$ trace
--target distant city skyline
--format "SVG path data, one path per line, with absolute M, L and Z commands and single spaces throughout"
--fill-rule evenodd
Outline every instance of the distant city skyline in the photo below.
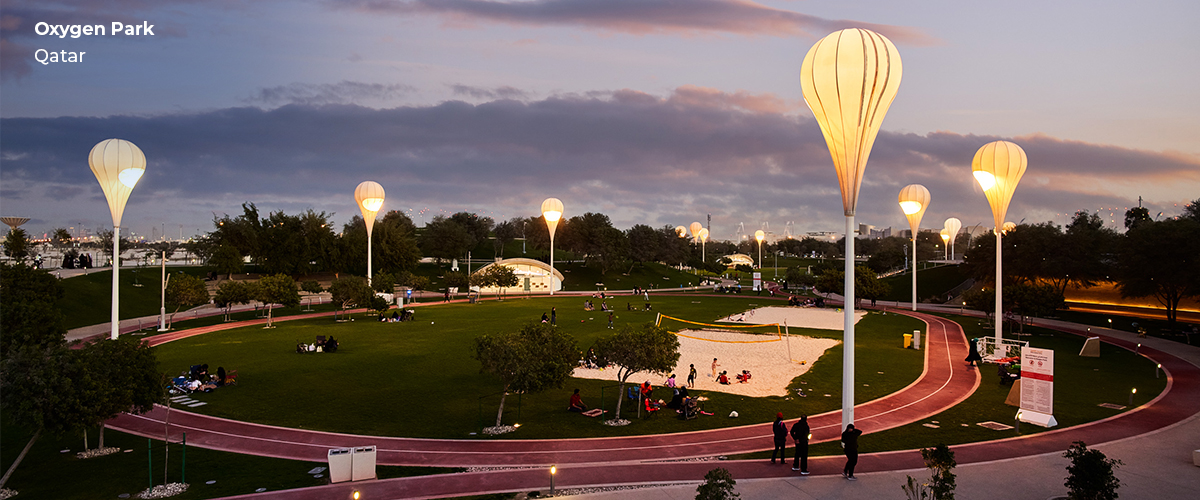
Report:
M 1011 203 L 1010 220 L 1064 224 L 1076 210 L 1099 211 L 1109 226 L 1123 230 L 1123 212 L 1142 196 L 1152 215 L 1174 216 L 1200 193 L 1200 102 L 1194 99 L 1200 6 L 1192 2 L 1008 2 L 1003 8 L 954 2 L 823 2 L 715 0 L 538 0 L 517 2 L 372 0 L 292 2 L 6 0 L 0 33 L 0 212 L 34 219 L 22 227 L 37 237 L 57 227 L 111 228 L 102 193 L 87 166 L 86 153 L 99 141 L 116 136 L 136 143 L 147 154 L 148 171 L 130 198 L 123 223 L 138 235 L 210 232 L 214 216 L 241 214 L 241 203 L 254 202 L 262 212 L 329 211 L 337 231 L 354 215 L 353 186 L 374 179 L 388 191 L 383 210 L 403 210 L 417 222 L 461 210 L 500 219 L 536 215 L 542 198 L 562 198 L 568 217 L 590 211 L 608 214 L 617 227 L 686 225 L 712 214 L 714 239 L 732 239 L 740 222 L 753 229 L 795 222 L 796 233 L 841 230 L 841 204 L 830 156 L 797 84 L 800 61 L 817 38 L 842 27 L 865 27 L 886 34 L 899 46 L 905 76 L 868 164 L 857 219 L 880 228 L 907 228 L 895 196 L 904 184 L 923 183 L 933 196 L 923 227 L 938 227 L 948 217 L 990 225 L 989 208 L 969 172 L 974 150 L 993 139 L 1013 140 L 1027 150 L 1030 166 Z M 154 26 L 154 36 L 38 36 L 35 25 L 109 25 L 113 22 Z M 38 50 L 86 52 L 81 62 L 41 64 Z

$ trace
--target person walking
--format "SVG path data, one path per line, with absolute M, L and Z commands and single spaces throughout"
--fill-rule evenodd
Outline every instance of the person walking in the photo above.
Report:
M 785 451 L 786 441 L 788 434 L 788 430 L 786 425 L 783 421 L 783 413 L 779 412 L 773 425 L 772 425 L 774 441 L 774 448 L 772 454 L 771 463 L 775 464 L 775 457 L 778 452 L 780 464 L 786 463 L 786 456 Z
M 695 380 L 697 373 L 694 364 L 689 364 L 689 374 L 687 380 L 687 387 L 694 387 Z
M 978 349 L 977 339 L 971 339 L 969 345 L 969 353 L 965 361 L 968 363 L 967 367 L 973 367 L 977 366 L 976 363 L 981 363 L 982 359 Z
M 849 424 L 841 436 L 841 441 L 847 461 L 843 471 L 843 477 L 851 481 L 856 481 L 854 474 L 854 469 L 858 460 L 858 437 L 862 434 L 861 430 L 855 428 L 854 424 Z
M 808 447 L 808 442 L 810 434 L 810 428 L 808 424 L 806 415 L 802 415 L 797 423 L 793 425 L 790 432 L 795 444 L 795 456 L 792 469 L 794 471 L 800 471 L 801 475 L 810 475 L 807 469 Z

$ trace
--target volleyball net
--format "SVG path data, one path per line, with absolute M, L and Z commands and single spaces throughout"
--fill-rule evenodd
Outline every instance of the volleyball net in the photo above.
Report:
M 659 313 L 656 320 L 656 326 L 660 326 L 680 337 L 712 342 L 725 343 L 754 343 L 777 342 L 783 340 L 784 332 L 784 327 L 777 323 L 750 324 L 710 323 L 693 321 L 666 315 Z M 770 336 L 770 338 L 759 340 L 732 340 L 705 338 L 702 332 L 718 332 Z M 774 329 L 773 335 L 770 330 Z

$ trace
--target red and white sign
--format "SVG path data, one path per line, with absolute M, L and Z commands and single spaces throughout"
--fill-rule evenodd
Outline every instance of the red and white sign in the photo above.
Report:
M 1020 408 L 1049 415 L 1053 415 L 1053 406 L 1054 354 L 1053 350 L 1027 347 L 1023 347 L 1021 351 L 1021 385 Z

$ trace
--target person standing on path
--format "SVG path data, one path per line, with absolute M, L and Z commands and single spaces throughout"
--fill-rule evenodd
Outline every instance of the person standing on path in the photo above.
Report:
M 799 471 L 803 475 L 810 475 L 807 469 L 808 447 L 808 442 L 810 434 L 810 428 L 808 424 L 806 415 L 802 415 L 797 423 L 794 424 L 790 432 L 795 442 L 795 456 L 792 469 L 794 471 Z
M 772 426 L 774 441 L 774 450 L 773 448 L 771 463 L 775 465 L 775 456 L 778 453 L 781 464 L 786 463 L 786 456 L 785 451 L 786 441 L 788 434 L 788 430 L 786 425 L 783 421 L 783 415 L 781 411 L 777 415 L 776 420 Z
M 694 387 L 695 380 L 697 373 L 694 364 L 690 364 L 689 373 L 687 381 L 687 387 Z
M 854 469 L 858 460 L 858 437 L 862 434 L 861 430 L 855 428 L 853 424 L 849 424 L 841 436 L 841 441 L 847 460 L 843 473 L 843 477 L 852 481 L 856 481 L 854 474 Z
M 552 326 L 556 325 L 556 308 L 554 307 L 553 306 L 550 315 L 550 323 Z

